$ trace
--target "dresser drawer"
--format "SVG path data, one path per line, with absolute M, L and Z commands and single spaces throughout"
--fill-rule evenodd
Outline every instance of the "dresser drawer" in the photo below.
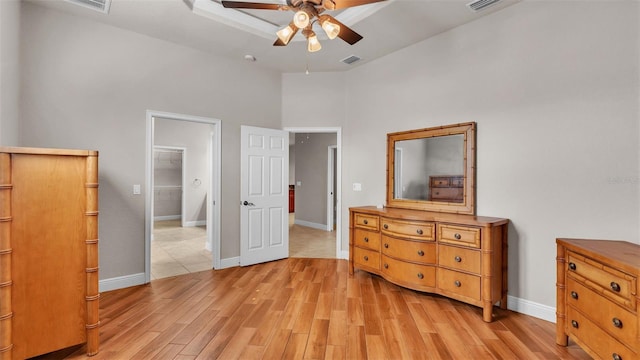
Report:
M 411 283 L 418 287 L 435 287 L 436 281 L 436 271 L 434 266 L 422 265 L 402 261 L 391 258 L 384 255 L 382 257 L 382 266 L 381 270 L 383 275 L 396 281 L 402 283 Z
M 585 316 L 574 308 L 569 305 L 567 315 L 567 329 L 569 336 L 576 340 L 580 341 L 580 345 L 588 348 L 593 353 L 602 359 L 613 359 L 618 358 L 622 360 L 638 360 L 638 355 L 605 332 L 592 322 Z M 617 358 L 614 354 L 617 354 Z
M 479 274 L 481 269 L 481 255 L 480 251 L 470 249 L 443 245 L 438 246 L 438 264 L 441 266 L 448 267 L 453 269 L 465 271 Z
M 376 232 L 359 229 L 354 229 L 354 242 L 355 246 L 367 248 L 378 251 L 380 250 L 380 233 Z
M 575 308 L 587 316 L 597 325 L 623 343 L 630 345 L 637 343 L 638 340 L 637 317 L 622 307 L 604 298 L 597 293 L 589 289 L 573 279 L 569 278 L 567 282 L 567 304 Z
M 379 231 L 379 217 L 374 215 L 355 213 L 354 215 L 355 227 L 363 228 L 368 229 L 375 231 Z
M 382 231 L 384 234 L 413 239 L 418 240 L 429 240 L 433 241 L 435 238 L 435 224 L 430 222 L 409 221 L 395 220 L 397 219 L 381 218 L 382 226 Z
M 475 301 L 479 301 L 481 297 L 480 277 L 460 272 L 450 270 L 442 268 L 438 268 L 438 273 L 437 277 L 438 287 L 445 292 L 454 294 L 475 300 Z
M 375 251 L 361 248 L 357 247 L 354 247 L 354 262 L 356 267 L 360 267 L 367 268 L 377 271 L 380 269 L 380 255 L 379 251 Z
M 623 305 L 632 310 L 636 310 L 636 302 L 632 293 L 637 287 L 637 279 L 634 277 L 579 254 L 569 251 L 567 265 L 567 274 L 592 288 L 599 293 L 613 301 Z
M 382 238 L 382 253 L 400 260 L 403 260 L 428 264 L 436 264 L 436 246 L 435 242 L 416 241 L 402 240 L 383 235 Z
M 451 186 L 451 177 L 447 176 L 446 177 L 442 177 L 432 176 L 434 177 L 430 177 L 430 183 L 431 187 L 447 187 Z
M 434 200 L 436 201 L 441 199 L 448 200 L 457 200 L 461 201 L 464 195 L 463 188 L 456 188 L 450 187 L 452 188 L 432 188 L 430 191 L 430 200 Z
M 481 229 L 479 228 L 451 225 L 438 225 L 438 241 L 444 243 L 466 246 L 469 247 L 480 248 L 481 244 Z

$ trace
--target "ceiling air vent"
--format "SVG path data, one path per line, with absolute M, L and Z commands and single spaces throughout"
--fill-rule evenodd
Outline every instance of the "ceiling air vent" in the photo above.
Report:
M 110 6 L 111 0 L 66 0 L 66 1 L 91 9 L 107 14 L 108 14 Z
M 472 11 L 476 12 L 484 9 L 496 3 L 502 1 L 500 0 L 478 0 L 467 4 L 467 5 Z
M 339 60 L 343 63 L 350 65 L 360 60 L 361 60 L 361 58 L 355 55 L 352 55 L 348 57 L 341 60 Z

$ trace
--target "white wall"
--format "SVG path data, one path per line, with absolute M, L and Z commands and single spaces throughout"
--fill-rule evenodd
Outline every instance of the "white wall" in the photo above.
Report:
M 19 107 L 20 76 L 19 47 L 20 25 L 20 12 L 21 4 L 20 0 L 2 0 L 0 3 L 0 145 L 7 146 L 17 146 L 19 142 L 19 120 L 20 116 Z
M 509 218 L 509 295 L 549 307 L 555 307 L 555 237 L 574 237 L 620 239 L 640 243 L 639 98 L 639 3 L 630 1 L 608 2 L 523 2 L 349 71 L 344 77 L 346 106 L 343 120 L 337 124 L 343 126 L 343 190 L 342 217 L 347 219 L 349 206 L 383 204 L 385 197 L 386 133 L 470 121 L 477 121 L 477 214 Z M 293 127 L 308 123 L 303 108 L 291 103 L 301 94 L 289 94 L 305 79 L 304 75 L 283 75 L 284 125 Z M 308 82 L 310 103 L 318 94 L 342 91 L 342 82 Z M 335 120 L 314 119 L 313 126 L 335 125 Z M 362 183 L 363 192 L 353 192 L 350 185 L 355 182 Z M 348 227 L 343 227 L 342 237 L 348 239 Z
M 138 34 L 23 2 L 21 20 L 22 82 L 21 107 L 23 132 L 21 146 L 80 148 L 100 150 L 100 202 L 100 279 L 106 279 L 144 273 L 144 196 L 132 194 L 132 184 L 145 184 L 145 123 L 147 109 L 221 119 L 222 143 L 221 254 L 222 259 L 239 256 L 239 141 L 241 124 L 276 128 L 280 126 L 281 79 L 279 73 L 262 69 L 251 63 L 230 60 Z M 251 99 L 252 106 L 246 106 L 246 99 Z

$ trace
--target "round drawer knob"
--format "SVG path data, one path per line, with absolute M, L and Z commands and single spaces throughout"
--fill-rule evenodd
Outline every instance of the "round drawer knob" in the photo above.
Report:
M 420 256 L 424 256 L 424 251 L 420 250 L 416 253 Z
M 623 326 L 623 324 L 621 320 L 617 318 L 614 317 L 612 320 L 613 326 L 617 328 L 622 328 Z
M 458 280 L 457 279 L 454 283 L 455 286 L 457 287 L 461 287 L 461 282 Z
M 615 360 L 622 360 L 622 358 L 619 354 L 615 353 L 612 354 L 612 359 Z
M 419 279 L 423 279 L 424 277 L 425 276 L 421 273 L 418 273 L 417 276 Z
M 462 236 L 458 233 L 457 233 L 454 235 L 455 239 L 460 240 Z
M 576 320 L 572 320 L 571 323 L 572 327 L 576 328 L 576 330 L 579 326 L 578 322 Z
M 389 244 L 387 243 L 385 243 L 384 246 L 385 248 L 389 248 Z
M 368 256 L 364 256 L 364 260 L 367 261 L 369 260 Z
M 571 296 L 572 298 L 577 300 L 578 299 L 578 295 L 577 292 L 573 291 L 571 291 Z
M 621 289 L 619 284 L 615 282 L 611 282 L 610 285 L 611 289 L 616 292 L 620 292 Z
M 416 231 L 418 235 L 423 235 L 423 230 L 419 229 L 416 230 L 418 231 Z
M 389 265 L 385 263 L 384 266 L 385 269 L 388 269 Z
M 366 226 L 368 224 L 368 220 L 364 219 L 366 220 L 363 220 L 363 222 Z
M 366 237 L 363 239 L 365 240 L 363 241 L 368 243 L 369 242 L 369 238 L 367 237 Z
M 573 270 L 575 271 L 577 267 L 576 264 L 571 262 L 570 264 L 569 262 L 569 269 Z
M 455 259 L 454 257 L 455 262 L 459 262 L 458 263 L 462 261 L 461 257 L 459 256 L 455 256 Z
M 388 225 L 386 224 L 384 224 L 383 227 L 384 229 L 388 229 Z

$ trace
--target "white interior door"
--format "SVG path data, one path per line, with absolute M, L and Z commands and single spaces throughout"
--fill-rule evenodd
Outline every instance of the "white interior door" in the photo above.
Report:
M 241 240 L 240 265 L 243 266 L 280 259 L 288 257 L 289 250 L 288 227 L 288 170 L 289 164 L 288 155 L 288 132 L 280 130 L 241 126 Z

